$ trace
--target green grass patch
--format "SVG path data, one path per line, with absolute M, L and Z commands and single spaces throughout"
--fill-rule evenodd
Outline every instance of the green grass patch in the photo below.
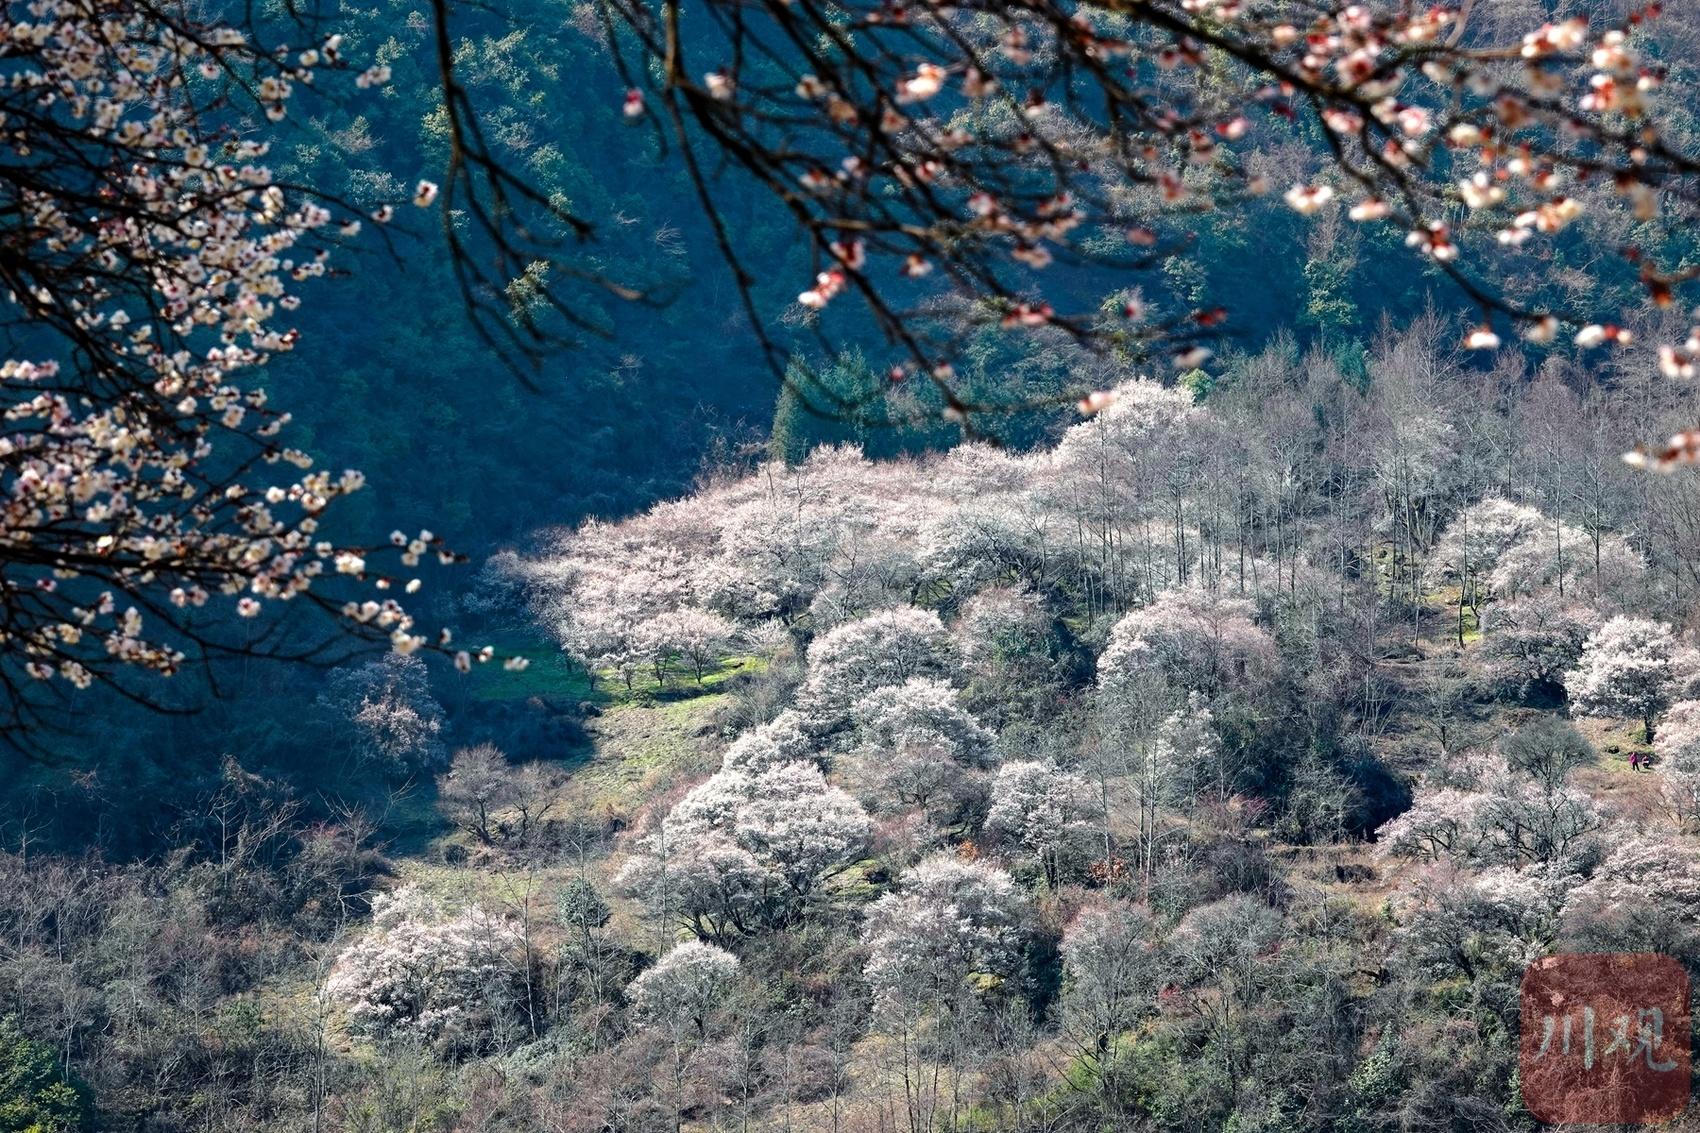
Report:
M 1607 733 L 1596 746 L 1609 764 L 1624 770 L 1629 770 L 1628 759 L 1633 752 L 1647 758 L 1653 755 L 1653 747 L 1644 741 L 1644 730 L 1639 725 L 1619 731 L 1615 730 Z
M 1466 645 L 1481 640 L 1482 629 L 1477 612 L 1466 604 L 1460 612 L 1460 605 L 1463 595 L 1462 587 L 1456 583 L 1425 591 L 1425 599 L 1439 606 L 1445 613 L 1443 636 L 1455 642 L 1458 638 L 1461 623 L 1463 640 Z
M 542 638 L 518 636 L 493 642 L 500 658 L 524 657 L 529 665 L 520 671 L 507 670 L 497 660 L 475 667 L 469 677 L 472 697 L 490 701 L 522 701 L 533 697 L 611 705 L 687 700 L 720 691 L 730 680 L 766 671 L 769 659 L 755 655 L 735 655 L 723 658 L 704 672 L 700 683 L 692 671 L 668 671 L 665 681 L 659 681 L 649 669 L 635 675 L 630 687 L 612 670 L 598 670 L 595 680 L 553 642 Z
M 554 643 L 546 639 L 526 636 L 493 641 L 499 658 L 477 666 L 466 677 L 471 683 L 471 695 L 479 699 L 493 701 L 521 701 L 535 697 L 550 699 L 580 701 L 602 699 L 601 690 L 593 689 L 589 676 Z M 530 664 L 523 670 L 515 671 L 504 668 L 501 661 L 516 656 L 525 658 Z
M 866 858 L 852 864 L 827 882 L 827 888 L 838 899 L 848 904 L 863 905 L 870 903 L 883 891 L 885 886 L 870 879 L 872 875 L 883 867 L 878 859 Z
M 563 790 L 563 801 L 570 811 L 584 812 L 633 812 L 675 776 L 689 776 L 712 769 L 714 760 L 708 753 L 718 747 L 718 737 L 711 734 L 714 715 L 730 701 L 730 694 L 707 691 L 679 699 L 615 704 L 589 722 L 595 743 L 589 759 L 573 767 Z
M 755 655 L 734 655 L 723 658 L 713 667 L 705 671 L 700 682 L 692 671 L 669 671 L 664 682 L 658 681 L 652 671 L 646 670 L 635 676 L 629 688 L 617 674 L 610 670 L 598 671 L 597 688 L 602 697 L 614 704 L 641 704 L 682 701 L 722 691 L 727 683 L 739 677 L 759 674 L 766 671 L 769 663 L 767 658 Z

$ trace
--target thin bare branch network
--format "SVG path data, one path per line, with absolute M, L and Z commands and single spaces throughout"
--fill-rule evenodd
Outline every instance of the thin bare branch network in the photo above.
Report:
M 1275 194 L 1304 216 L 1341 207 L 1363 225 L 1395 225 L 1414 254 L 1482 313 L 1466 345 L 1491 350 L 1510 329 L 1535 343 L 1552 342 L 1564 326 L 1582 348 L 1627 340 L 1638 310 L 1576 311 L 1505 285 L 1508 265 L 1527 264 L 1538 242 L 1593 238 L 1590 218 L 1626 210 L 1650 230 L 1666 231 L 1693 216 L 1700 162 L 1660 105 L 1657 3 L 1598 28 L 1581 17 L 1544 25 L 1509 43 L 1485 42 L 1470 26 L 1471 5 L 1228 0 L 1122 0 L 1099 7 L 1021 0 L 937 4 L 719 0 L 685 13 L 676 0 L 604 0 L 600 11 L 630 117 L 649 122 L 685 165 L 768 364 L 811 411 L 877 423 L 879 393 L 844 398 L 795 359 L 806 345 L 833 356 L 851 339 L 876 334 L 889 348 L 891 377 L 930 380 L 943 413 L 974 435 L 977 419 L 1067 398 L 1094 410 L 1093 389 L 990 403 L 967 395 L 955 369 L 966 342 L 986 328 L 1053 332 L 1136 365 L 1199 365 L 1232 311 L 1162 311 L 1138 301 L 1104 302 L 1167 261 L 1186 254 L 1189 222 L 1214 209 L 1264 217 L 1256 198 Z M 759 309 L 753 272 L 718 203 L 722 169 L 735 170 L 768 194 L 807 239 L 816 261 L 814 278 L 799 281 L 798 314 Z M 1668 307 L 1693 276 L 1649 242 L 1612 249 L 1641 279 L 1647 306 Z M 1316 155 L 1297 179 L 1275 184 L 1263 151 L 1296 133 Z M 1665 353 L 1667 369 L 1691 367 L 1700 337 Z M 805 324 L 807 336 L 775 331 L 783 322 Z

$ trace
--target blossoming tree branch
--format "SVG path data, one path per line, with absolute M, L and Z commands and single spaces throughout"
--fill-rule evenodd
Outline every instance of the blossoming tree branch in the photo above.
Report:
M 269 359 L 298 345 L 289 317 L 306 285 L 325 273 L 334 246 L 360 232 L 362 215 L 310 188 L 280 183 L 267 167 L 265 134 L 238 129 L 246 113 L 281 122 L 293 95 L 322 72 L 346 70 L 338 35 L 301 48 L 263 48 L 249 32 L 200 18 L 176 5 L 40 0 L 7 6 L 0 18 L 0 261 L 6 342 L 0 370 L 0 732 L 19 742 L 65 691 L 103 684 L 132 699 L 163 705 L 139 671 L 163 677 L 222 653 L 267 653 L 298 658 L 325 656 L 352 640 L 381 642 L 403 652 L 450 645 L 446 634 L 429 641 L 393 594 L 420 588 L 410 571 L 427 558 L 455 559 L 434 532 L 396 533 L 374 546 L 348 545 L 323 536 L 323 517 L 364 483 L 359 471 L 324 471 L 285 438 L 290 413 L 271 404 L 258 376 Z M 279 631 L 267 608 L 284 602 L 328 613 L 342 632 L 298 646 Z M 351 81 L 360 90 L 386 82 L 387 68 L 373 65 Z M 437 189 L 422 181 L 415 204 L 430 205 Z
M 1659 4 L 1648 4 L 1599 27 L 1578 16 L 1510 36 L 1474 4 L 1322 3 L 1246 0 L 1117 0 L 1097 6 L 1036 0 L 712 3 L 688 13 L 677 0 L 605 0 L 618 25 L 609 43 L 627 46 L 625 112 L 672 135 L 751 303 L 736 236 L 718 217 L 710 161 L 738 166 L 767 190 L 810 241 L 816 272 L 798 283 L 797 302 L 817 329 L 856 301 L 890 342 L 892 380 L 918 377 L 936 385 L 949 416 L 964 422 L 1011 406 L 978 402 L 961 389 L 953 366 L 968 334 L 990 323 L 1017 332 L 1051 329 L 1140 363 L 1198 366 L 1231 309 L 1155 311 L 1135 289 L 1142 275 L 1185 249 L 1189 218 L 1271 193 L 1305 216 L 1339 206 L 1362 225 L 1390 225 L 1481 312 L 1466 345 L 1489 351 L 1513 334 L 1540 345 L 1567 337 L 1582 349 L 1628 343 L 1644 310 L 1560 309 L 1500 285 L 1507 262 L 1530 262 L 1543 242 L 1574 238 L 1600 242 L 1602 258 L 1630 265 L 1652 310 L 1673 306 L 1695 271 L 1665 260 L 1645 236 L 1693 215 L 1697 158 L 1668 127 L 1659 98 Z M 1311 144 L 1310 160 L 1293 169 L 1270 157 L 1272 129 L 1297 129 Z M 1666 374 L 1690 377 L 1700 341 L 1693 333 L 1659 352 Z M 1692 437 L 1646 460 L 1689 459 Z M 1082 411 L 1102 409 L 1108 394 L 1081 388 Z M 790 345 L 764 333 L 763 344 L 778 364 Z M 1641 226 L 1642 240 L 1622 239 L 1625 213 Z M 752 305 L 748 319 L 759 330 L 769 323 Z

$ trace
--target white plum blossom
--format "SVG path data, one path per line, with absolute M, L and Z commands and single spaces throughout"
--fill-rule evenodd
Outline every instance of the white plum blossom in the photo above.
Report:
M 793 894 L 805 897 L 833 870 L 856 860 L 870 833 L 865 811 L 845 792 L 826 783 L 818 767 L 808 763 L 789 763 L 768 770 L 753 778 L 751 796 L 732 818 L 732 836 Z
M 1700 700 L 1683 700 L 1672 704 L 1661 723 L 1654 745 L 1662 797 L 1673 819 L 1687 832 L 1700 832 Z
M 1495 603 L 1483 619 L 1484 634 L 1479 652 L 1495 676 L 1509 683 L 1525 686 L 1555 683 L 1563 673 L 1575 665 L 1589 636 L 1600 625 L 1600 618 L 1589 608 L 1562 598 L 1549 589 L 1523 598 Z
M 1572 596 L 1585 587 L 1599 597 L 1621 595 L 1645 570 L 1645 562 L 1622 535 L 1602 534 L 1597 541 L 1581 528 L 1546 521 L 1529 537 L 1507 549 L 1499 560 L 1490 580 L 1495 591 L 1501 594 L 1529 594 L 1543 587 L 1554 587 Z
M 378 1039 L 411 1034 L 437 1047 L 456 1050 L 476 1050 L 514 1004 L 513 991 L 518 968 L 512 952 L 519 938 L 511 926 L 472 907 L 452 916 L 414 885 L 374 898 L 372 929 L 338 957 L 325 990 L 345 1007 L 353 1029 Z
M 627 892 L 666 902 L 665 914 L 687 924 L 700 936 L 724 936 L 788 924 L 798 916 L 822 882 L 858 859 L 871 830 L 867 814 L 849 794 L 827 783 L 818 766 L 804 761 L 722 769 L 686 794 L 637 844 L 617 878 Z
M 970 973 L 1007 977 L 1014 969 L 1025 905 L 1009 874 L 994 867 L 941 853 L 922 860 L 903 874 L 895 890 L 884 895 L 869 908 L 861 935 L 869 954 L 866 975 L 875 992 L 876 1004 L 891 1009 L 910 1003 L 947 1000 L 960 993 Z
M 1196 587 L 1179 587 L 1161 592 L 1152 603 L 1127 615 L 1114 626 L 1098 665 L 1099 688 L 1110 691 L 1144 671 L 1155 671 L 1177 689 L 1213 695 L 1221 691 L 1255 684 L 1268 674 L 1276 661 L 1273 639 L 1254 622 L 1252 605 L 1248 601 Z
M 1690 946 L 1700 930 L 1700 852 L 1691 843 L 1645 833 L 1615 839 L 1603 849 L 1603 859 L 1592 877 L 1572 891 L 1565 918 L 1573 931 L 1587 932 L 1600 944 L 1624 950 L 1678 952 Z
M 1429 860 L 1466 859 L 1473 854 L 1482 836 L 1480 827 L 1486 796 L 1476 791 L 1444 787 L 1422 792 L 1413 806 L 1385 824 L 1377 832 L 1377 841 L 1387 853 Z
M 1063 1006 L 1065 1027 L 1099 1059 L 1113 1058 L 1116 1038 L 1134 1027 L 1141 1018 L 1154 1011 L 1156 995 L 1164 973 L 1156 946 L 1154 926 L 1150 913 L 1142 907 L 1115 900 L 1089 906 L 1079 912 L 1065 930 L 1060 947 L 1063 969 Z
M 289 319 L 302 287 L 327 274 L 334 244 L 353 222 L 307 190 L 282 185 L 268 166 L 266 131 L 231 133 L 231 93 L 244 90 L 257 117 L 283 119 L 292 94 L 338 55 L 317 45 L 273 53 L 208 13 L 96 7 L 63 0 L 7 8 L 4 86 L 31 109 L 10 114 L 0 141 L 7 168 L 33 171 L 28 179 L 7 177 L 0 198 L 8 223 L 7 322 L 25 326 L 32 357 L 0 358 L 0 549 L 6 590 L 32 599 L 6 603 L 5 652 L 34 677 L 83 688 L 126 669 L 171 677 L 196 653 L 244 647 L 255 635 L 224 638 L 211 618 L 174 618 L 170 610 L 212 606 L 247 620 L 287 608 L 321 608 L 357 638 L 412 647 L 414 619 L 392 599 L 347 597 L 391 582 L 369 550 L 326 539 L 320 524 L 365 483 L 359 471 L 314 468 L 314 458 L 285 440 L 290 414 L 272 404 L 261 368 L 301 342 Z
M 1644 562 L 1621 535 L 1607 533 L 1595 538 L 1581 529 L 1546 516 L 1538 509 L 1490 495 L 1463 510 L 1442 534 L 1431 555 L 1431 570 L 1438 580 L 1457 583 L 1464 588 L 1466 601 L 1475 606 L 1484 598 L 1529 595 L 1549 586 L 1570 594 L 1585 584 L 1601 595 L 1616 592 L 1644 572 Z
M 957 692 L 944 682 L 929 678 L 915 678 L 902 685 L 881 687 L 863 697 L 853 708 L 849 764 L 871 805 L 886 811 L 918 806 L 927 816 L 946 824 L 961 817 L 961 808 L 978 794 L 976 787 L 990 761 L 995 736 L 961 705 Z
M 1525 729 L 1526 743 L 1520 748 L 1508 740 L 1505 752 L 1520 756 L 1514 768 L 1505 756 L 1483 753 L 1464 761 L 1448 778 L 1433 772 L 1410 809 L 1384 824 L 1377 832 L 1377 841 L 1387 854 L 1435 862 L 1500 864 L 1520 868 L 1532 863 L 1566 869 L 1586 859 L 1603 824 L 1599 809 L 1588 794 L 1564 781 L 1578 758 L 1575 733 L 1534 735 Z
M 887 685 L 873 690 L 854 703 L 852 718 L 857 742 L 878 751 L 895 752 L 924 745 L 935 748 L 953 760 L 974 767 L 988 760 L 995 737 L 961 706 L 956 692 L 946 683 L 935 678 L 916 677 L 900 685 Z
M 815 727 L 832 730 L 848 722 L 852 708 L 868 693 L 883 687 L 901 685 L 916 677 L 943 677 L 951 671 L 955 660 L 953 641 L 936 613 L 906 606 L 883 610 L 838 627 L 811 644 L 808 653 L 808 677 L 799 695 L 799 708 Z
M 1035 761 L 1013 761 L 1000 766 L 993 780 L 985 831 L 997 839 L 1015 846 L 1039 859 L 1052 887 L 1060 880 L 1063 854 L 1090 830 L 1091 793 L 1085 780 L 1052 764 Z
M 723 757 L 722 766 L 725 770 L 756 774 L 778 765 L 813 760 L 818 757 L 818 744 L 802 727 L 801 718 L 794 709 L 786 709 L 770 722 L 745 732 L 729 745 Z
M 1642 721 L 1647 739 L 1654 739 L 1654 721 L 1667 706 L 1679 678 L 1679 646 L 1670 625 L 1645 619 L 1621 616 L 1610 619 L 1588 638 L 1577 666 L 1564 675 L 1564 685 L 1575 709 L 1587 715 L 1624 717 Z
M 1518 869 L 1497 864 L 1473 876 L 1459 870 L 1440 869 L 1417 874 L 1390 903 L 1398 924 L 1394 937 L 1400 957 L 1432 980 L 1498 974 L 1516 980 L 1533 960 L 1554 950 L 1568 898 L 1581 879 L 1564 869 L 1533 865 Z
M 397 775 L 421 771 L 433 772 L 448 760 L 448 753 L 442 738 L 447 723 L 441 706 L 432 694 L 426 665 L 417 657 L 392 653 L 363 665 L 339 669 L 333 674 L 318 702 L 331 715 L 334 726 L 346 730 L 361 758 L 378 763 Z
M 1511 502 L 1499 497 L 1489 496 L 1464 509 L 1444 531 L 1430 554 L 1430 568 L 1439 580 L 1455 581 L 1467 589 L 1477 585 L 1487 592 L 1501 558 L 1516 545 L 1537 536 L 1546 521 L 1537 509 Z
M 636 649 L 646 657 L 660 680 L 675 659 L 689 670 L 699 685 L 703 683 L 704 674 L 718 662 L 730 646 L 737 628 L 721 615 L 695 607 L 687 606 L 665 611 L 635 627 L 633 641 Z
M 676 1034 L 693 1029 L 699 1037 L 706 1035 L 708 1021 L 714 1009 L 724 1000 L 738 977 L 740 964 L 736 956 L 714 945 L 692 940 L 679 944 L 668 952 L 653 966 L 641 973 L 628 985 L 626 992 L 635 1020 Z

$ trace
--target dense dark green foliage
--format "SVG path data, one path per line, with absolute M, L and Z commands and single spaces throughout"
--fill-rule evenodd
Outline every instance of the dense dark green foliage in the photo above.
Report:
M 15 1017 L 0 1018 L 0 1129 L 7 1133 L 78 1133 L 88 1127 L 87 1099 L 82 1084 L 66 1079 L 55 1051 L 45 1043 L 34 1041 L 26 1036 Z

